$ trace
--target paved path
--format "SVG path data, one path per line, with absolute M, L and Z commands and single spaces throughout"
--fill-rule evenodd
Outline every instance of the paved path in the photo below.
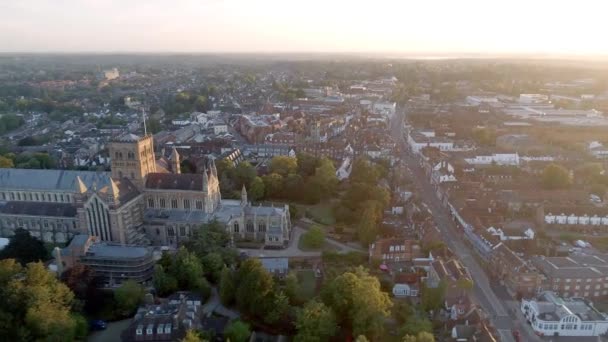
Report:
M 322 253 L 319 251 L 303 251 L 298 248 L 298 242 L 302 234 L 304 234 L 306 230 L 296 225 L 293 229 L 292 237 L 287 248 L 283 249 L 265 249 L 261 248 L 257 249 L 251 249 L 239 248 L 239 252 L 243 252 L 252 257 L 320 257 Z M 365 250 L 359 249 L 332 239 L 326 238 L 327 242 L 335 246 L 338 250 L 338 252 L 347 252 L 354 251 L 365 252 Z
M 119 321 L 113 322 L 109 322 L 106 329 L 101 331 L 96 331 L 90 334 L 86 341 L 93 342 L 100 342 L 117 341 L 121 341 L 121 333 L 128 327 L 131 322 L 131 318 Z
M 211 291 L 211 295 L 209 299 L 202 307 L 203 313 L 209 315 L 215 312 L 217 314 L 232 319 L 236 319 L 241 316 L 239 313 L 234 311 L 227 308 L 222 304 L 216 287 L 212 287 Z

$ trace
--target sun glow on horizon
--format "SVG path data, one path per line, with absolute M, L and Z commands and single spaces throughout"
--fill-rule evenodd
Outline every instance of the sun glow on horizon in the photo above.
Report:
M 93 0 L 22 0 L 18 1 L 0 0 L 0 52 L 7 52 L 233 52 L 358 52 L 437 53 L 463 52 L 478 53 L 538 53 L 590 55 L 608 53 L 604 37 L 607 27 L 604 17 L 608 9 L 608 3 L 592 0 L 570 1 L 524 0 L 504 1 L 463 0 L 459 1 L 433 0 L 426 1 L 382 0 L 373 1 L 313 0 L 297 3 L 275 0 L 246 1 L 242 0 L 176 0 L 172 1 L 156 0 L 143 1 Z

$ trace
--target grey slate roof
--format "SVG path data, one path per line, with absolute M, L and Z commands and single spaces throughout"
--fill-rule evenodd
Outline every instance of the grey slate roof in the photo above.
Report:
M 204 191 L 203 184 L 203 174 L 181 174 L 159 173 L 152 173 L 147 176 L 145 187 L 148 189 L 171 190 Z
M 150 247 L 137 246 L 133 246 L 113 244 L 103 242 L 101 243 L 96 243 L 91 245 L 87 252 L 87 257 L 104 258 L 119 258 L 121 259 L 134 258 L 134 259 L 148 256 L 152 254 L 152 251 Z
M 71 204 L 67 203 L 36 202 L 24 202 L 10 201 L 0 207 L 0 213 L 4 214 L 13 215 L 43 216 L 50 217 L 67 217 L 71 218 L 76 217 L 77 211 L 75 207 Z
M 110 180 L 110 172 L 83 171 L 65 170 L 48 170 L 26 169 L 0 169 L 0 189 L 7 190 L 28 190 L 51 191 L 74 191 L 76 184 L 76 179 L 78 175 L 89 189 L 95 183 L 98 188 L 108 185 Z

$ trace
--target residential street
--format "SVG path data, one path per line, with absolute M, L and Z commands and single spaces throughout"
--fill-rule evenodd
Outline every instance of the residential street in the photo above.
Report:
M 475 284 L 473 291 L 473 297 L 488 314 L 493 323 L 500 333 L 502 341 L 513 341 L 512 330 L 515 325 L 508 311 L 492 290 L 489 279 L 477 261 L 471 253 L 475 253 L 463 243 L 449 212 L 436 197 L 436 193 L 428 178 L 420 166 L 418 159 L 407 150 L 401 156 L 407 166 L 406 172 L 412 177 L 416 188 L 416 192 L 431 211 L 434 219 L 444 238 L 445 242 L 459 258 L 468 269 L 472 276 Z M 398 111 L 397 116 L 392 122 L 391 132 L 396 141 L 403 141 L 402 128 L 403 115 Z M 528 330 L 524 329 L 523 333 L 527 341 L 540 340 L 535 335 L 531 335 Z

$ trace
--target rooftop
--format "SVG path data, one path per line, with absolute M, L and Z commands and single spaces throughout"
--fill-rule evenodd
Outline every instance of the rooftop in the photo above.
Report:
M 77 212 L 75 207 L 71 204 L 67 203 L 32 202 L 22 202 L 10 201 L 0 207 L 0 213 L 4 214 L 13 215 L 41 216 L 54 217 L 76 217 Z
M 105 258 L 119 259 L 130 258 L 136 259 L 137 258 L 142 258 L 147 256 L 151 256 L 152 252 L 151 248 L 139 246 L 135 246 L 112 244 L 103 242 L 91 245 L 86 254 L 88 257 Z
M 19 169 L 6 169 L 0 169 L 0 188 L 9 190 L 13 189 L 17 190 L 58 191 L 74 192 L 76 188 L 76 180 L 79 176 L 88 189 L 94 187 L 101 188 L 110 184 L 110 172 L 83 171 L 65 170 Z

